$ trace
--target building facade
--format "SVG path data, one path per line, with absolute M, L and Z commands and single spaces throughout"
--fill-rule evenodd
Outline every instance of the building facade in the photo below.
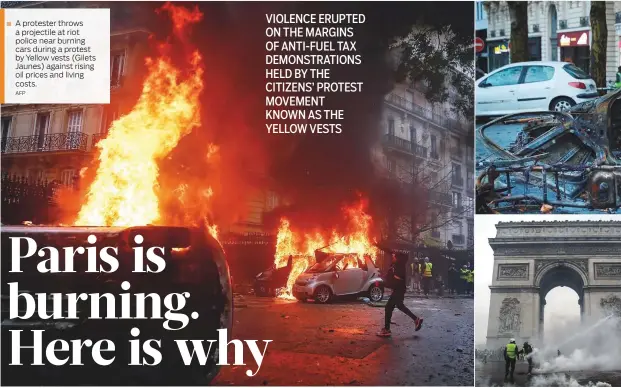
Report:
M 425 97 L 420 88 L 411 85 L 399 84 L 385 98 L 382 120 L 382 143 L 376 157 L 385 174 L 407 185 L 412 184 L 415 190 L 426 190 L 427 203 L 416 206 L 426 213 L 426 219 L 421 222 L 422 236 L 413 236 L 411 221 L 407 215 L 397 222 L 396 235 L 410 241 L 418 239 L 424 244 L 442 247 L 452 246 L 458 249 L 464 249 L 472 246 L 474 228 L 473 215 L 474 211 L 473 146 L 468 139 L 468 134 L 472 129 L 472 120 L 460 118 L 451 111 L 449 102 L 442 104 L 431 104 Z
M 1 139 L 2 173 L 24 177 L 30 180 L 54 182 L 69 186 L 74 184 L 81 168 L 91 160 L 95 145 L 106 133 L 112 122 L 133 105 L 140 90 L 137 80 L 142 79 L 149 32 L 147 20 L 139 17 L 150 13 L 140 11 L 141 5 L 132 3 L 124 7 L 112 7 L 106 2 L 94 2 L 85 4 L 73 2 L 28 2 L 13 4 L 5 2 L 3 6 L 47 8 L 73 8 L 81 6 L 92 8 L 110 8 L 111 16 L 111 38 L 110 73 L 111 103 L 107 105 L 75 104 L 6 104 L 2 106 L 1 121 Z
M 487 50 L 487 36 L 488 22 L 487 13 L 483 1 L 475 1 L 475 37 L 481 39 L 483 42 L 483 46 L 481 50 L 476 52 L 476 66 L 478 70 L 477 75 L 478 79 L 483 73 L 487 73 L 489 71 L 488 66 L 488 58 L 489 54 Z
M 590 22 L 590 1 L 530 1 L 528 5 L 528 23 L 530 60 L 535 61 L 540 60 L 563 61 L 571 62 L 589 73 L 590 49 L 592 42 Z M 510 16 L 507 2 L 489 2 L 488 8 L 487 51 L 489 62 L 489 72 L 510 63 L 510 39 L 511 29 Z M 617 69 L 621 64 L 620 46 L 621 24 L 621 2 L 607 1 L 606 6 L 608 38 L 607 49 L 607 80 L 614 80 Z

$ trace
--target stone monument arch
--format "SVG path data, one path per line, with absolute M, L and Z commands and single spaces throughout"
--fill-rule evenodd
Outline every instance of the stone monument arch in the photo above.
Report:
M 493 272 L 487 340 L 487 347 L 494 348 L 503 346 L 513 337 L 520 343 L 527 341 L 540 341 L 543 336 L 545 298 L 549 291 L 558 286 L 568 286 L 578 294 L 582 322 L 589 324 L 611 314 L 621 316 L 621 221 L 600 222 L 596 221 L 554 221 L 550 222 L 501 222 L 496 225 L 497 235 L 488 241 L 494 252 Z

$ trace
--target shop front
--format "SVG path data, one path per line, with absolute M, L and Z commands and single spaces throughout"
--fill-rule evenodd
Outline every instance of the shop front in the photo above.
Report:
M 489 42 L 488 49 L 489 72 L 511 63 L 510 58 L 510 44 L 509 40 L 499 40 L 495 41 Z M 541 37 L 529 37 L 528 42 L 529 61 L 541 61 Z
M 493 71 L 497 69 L 510 63 L 509 44 L 509 40 L 498 40 L 494 41 L 488 42 L 488 62 L 489 72 Z
M 572 63 L 583 70 L 588 74 L 590 73 L 590 31 L 587 30 L 583 31 L 562 32 L 557 34 L 557 41 L 560 48 L 560 60 L 566 62 Z

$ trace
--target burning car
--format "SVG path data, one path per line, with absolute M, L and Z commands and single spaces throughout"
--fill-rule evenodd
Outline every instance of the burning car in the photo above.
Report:
M 224 252 L 218 242 L 202 228 L 166 227 L 74 227 L 2 226 L 1 234 L 2 266 L 2 351 L 2 385 L 89 385 L 96 381 L 101 385 L 177 385 L 207 385 L 219 372 L 217 355 L 210 353 L 206 364 L 185 366 L 177 355 L 168 352 L 176 352 L 175 339 L 191 339 L 218 340 L 219 329 L 226 329 L 229 336 L 231 332 L 233 304 L 229 271 Z M 118 359 L 108 368 L 101 367 L 85 357 L 79 373 L 58 373 L 58 366 L 31 365 L 32 349 L 23 348 L 20 355 L 23 365 L 11 366 L 13 336 L 17 330 L 24 336 L 31 334 L 33 330 L 43 330 L 43 349 L 57 340 L 110 340 L 114 342 Z M 154 311 L 166 312 L 162 304 L 165 295 L 182 292 L 190 294 L 182 311 L 198 313 L 183 330 L 165 330 L 162 319 L 88 319 L 94 302 L 74 298 L 74 308 L 68 294 L 100 295 L 111 294 L 116 304 L 115 315 L 130 311 L 139 315 L 138 300 L 139 294 L 149 296 L 145 309 L 147 317 L 152 303 Z M 40 273 L 41 262 L 52 260 L 50 251 L 39 249 L 40 255 L 20 260 L 20 272 L 11 272 L 13 249 L 28 250 L 26 237 L 35 242 L 39 248 L 50 247 L 62 252 L 64 247 L 85 247 L 88 252 L 95 246 L 99 252 L 105 247 L 118 247 L 118 269 L 113 272 L 85 272 L 97 256 L 84 252 L 73 257 L 73 272 Z M 141 337 L 161 339 L 163 356 L 168 362 L 157 367 L 130 366 L 130 331 L 139 327 Z M 58 297 L 47 301 L 47 312 L 56 311 L 49 319 L 43 319 L 36 313 L 29 319 L 10 317 L 9 305 L 10 285 L 13 281 L 19 283 L 18 310 L 22 317 L 27 305 L 22 301 L 42 295 L 56 293 L 62 296 L 62 304 L 57 305 Z M 134 273 L 134 251 L 136 234 L 143 237 L 142 247 L 162 247 L 166 268 L 160 273 Z M 131 283 L 130 294 L 125 294 L 126 286 Z M 32 343 L 31 339 L 22 337 L 21 342 Z M 69 264 L 61 258 L 61 268 Z
M 312 297 L 317 303 L 329 303 L 334 297 L 359 295 L 368 297 L 371 301 L 376 302 L 383 298 L 384 290 L 383 281 L 377 268 L 368 254 L 362 260 L 358 254 L 347 254 L 323 253 L 323 258 L 317 256 L 317 262 L 297 277 L 293 286 L 293 296 L 300 301 L 305 301 Z
M 487 123 L 478 129 L 477 152 L 477 212 L 482 213 L 523 211 L 532 208 L 546 213 L 555 208 L 592 210 L 617 211 L 621 206 L 621 89 L 605 96 L 574 106 L 569 112 L 544 112 L 509 115 Z
M 254 290 L 256 296 L 277 296 L 278 290 L 286 287 L 288 279 L 292 269 L 293 261 L 293 256 L 289 256 L 286 266 L 277 269 L 275 264 L 271 267 L 257 275 L 254 282 Z

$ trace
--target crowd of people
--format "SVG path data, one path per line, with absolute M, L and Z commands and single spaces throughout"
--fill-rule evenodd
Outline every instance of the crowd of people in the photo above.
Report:
M 434 273 L 433 264 L 428 257 L 421 259 L 413 259 L 410 263 L 408 289 L 410 291 L 423 293 L 427 297 L 435 288 L 442 294 L 446 288 L 449 294 L 458 295 L 474 295 L 474 270 L 470 262 L 464 265 L 460 268 L 452 261 L 449 266 L 447 282 L 445 282 L 442 275 Z

